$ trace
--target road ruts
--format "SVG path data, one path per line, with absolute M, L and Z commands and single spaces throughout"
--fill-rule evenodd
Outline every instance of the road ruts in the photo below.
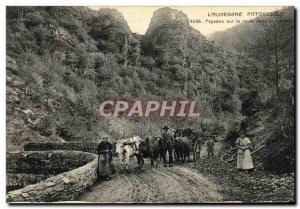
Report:
M 160 167 L 155 169 L 147 168 L 143 171 L 133 171 L 128 174 L 115 174 L 111 180 L 102 182 L 95 185 L 83 194 L 77 201 L 105 203 L 203 203 L 222 202 L 222 197 L 218 191 L 218 186 L 202 176 L 198 171 L 182 166 L 175 166 L 171 168 Z

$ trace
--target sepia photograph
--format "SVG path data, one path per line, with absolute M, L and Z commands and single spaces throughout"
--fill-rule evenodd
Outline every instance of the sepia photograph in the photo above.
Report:
M 9 204 L 179 204 L 295 204 L 296 158 L 296 86 L 295 81 L 296 57 L 296 9 L 292 6 L 111 6 L 15 6 L 5 6 L 6 14 L 6 136 L 6 185 L 5 200 Z

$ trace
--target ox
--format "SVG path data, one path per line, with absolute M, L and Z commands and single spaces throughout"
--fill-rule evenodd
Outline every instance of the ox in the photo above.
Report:
M 139 148 L 138 147 L 138 152 L 142 157 L 146 158 L 150 158 L 152 168 L 157 167 L 158 167 L 158 160 L 161 155 L 162 157 L 162 139 L 159 137 L 154 137 L 150 136 L 145 139 L 145 140 L 141 142 Z M 156 167 L 154 164 L 156 161 Z
M 130 161 L 134 156 L 136 156 L 138 163 L 140 169 L 141 167 L 142 169 L 144 162 L 142 158 L 138 153 L 138 148 L 143 140 L 138 136 L 134 136 L 134 137 L 127 139 L 123 139 L 118 141 L 116 145 L 116 153 L 118 154 L 120 161 L 121 165 L 121 169 L 124 170 L 129 171 L 129 167 Z
M 191 149 L 191 145 L 190 140 L 186 137 L 176 137 L 174 140 L 174 146 L 175 158 L 177 162 L 181 161 L 183 164 L 186 160 L 186 158 L 189 162 L 190 153 Z

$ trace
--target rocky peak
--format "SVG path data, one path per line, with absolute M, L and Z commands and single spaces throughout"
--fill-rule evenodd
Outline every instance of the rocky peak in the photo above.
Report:
M 166 8 L 161 8 L 154 12 L 153 16 L 151 20 L 150 27 L 151 29 L 151 26 L 156 26 L 167 23 L 175 23 L 175 22 L 184 24 L 189 25 L 189 20 L 186 14 L 182 12 L 175 9 L 172 9 L 168 7 L 164 7 Z
M 127 23 L 122 14 L 117 10 L 115 9 L 105 8 L 103 9 L 99 9 L 97 13 L 97 17 L 98 17 L 96 20 L 101 23 L 102 23 L 102 27 L 104 28 L 119 27 L 124 29 L 124 31 L 128 32 L 129 30 L 129 28 Z
M 105 52 L 114 53 L 120 53 L 127 54 L 129 42 L 133 39 L 129 26 L 121 13 L 115 9 L 106 8 L 98 10 L 97 14 L 92 18 L 91 25 L 90 35 L 98 42 L 97 47 L 101 50 Z
M 144 53 L 153 56 L 159 66 L 164 63 L 168 63 L 167 59 L 168 60 L 176 60 L 176 63 L 180 63 L 180 65 L 184 65 L 187 53 L 188 43 L 191 28 L 189 25 L 189 20 L 186 14 L 181 11 L 167 7 L 156 10 L 154 13 L 151 22 L 143 40 L 143 47 Z

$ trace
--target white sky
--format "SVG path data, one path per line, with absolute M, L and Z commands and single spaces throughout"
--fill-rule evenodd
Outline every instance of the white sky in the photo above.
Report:
M 223 7 L 172 7 L 171 8 L 179 10 L 183 12 L 187 15 L 189 19 L 201 19 L 201 23 L 190 23 L 191 26 L 200 31 L 203 35 L 207 36 L 217 31 L 221 31 L 232 27 L 239 23 L 235 23 L 235 19 L 244 20 L 248 20 L 256 17 L 247 16 L 247 12 L 268 12 L 277 10 L 281 8 L 281 6 L 263 7 L 229 7 L 231 6 Z M 149 25 L 154 11 L 162 7 L 108 7 L 109 8 L 114 8 L 121 12 L 126 20 L 132 32 L 141 34 L 145 34 L 146 31 Z M 242 12 L 243 16 L 241 17 L 208 17 L 208 13 L 218 13 L 221 12 Z M 224 23 L 212 24 L 204 21 L 207 20 L 234 20 L 234 23 Z M 96 10 L 102 8 L 108 8 L 106 7 L 101 7 L 93 6 L 89 7 Z

